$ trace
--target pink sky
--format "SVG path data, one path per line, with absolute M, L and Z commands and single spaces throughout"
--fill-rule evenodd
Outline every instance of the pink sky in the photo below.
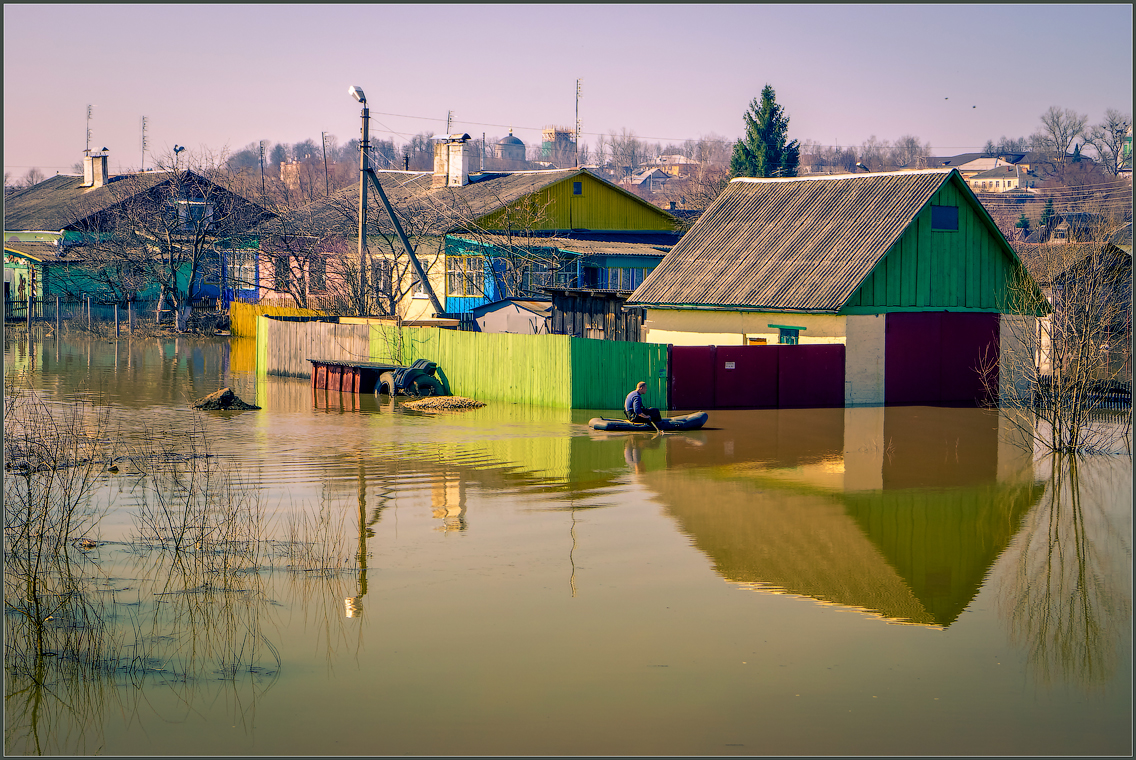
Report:
M 347 94 L 348 85 L 361 85 L 369 96 L 375 136 L 403 141 L 418 131 L 443 132 L 447 110 L 454 111 L 454 130 L 504 136 L 511 125 L 526 144 L 538 141 L 541 126 L 574 123 L 575 79 L 582 78 L 581 118 L 586 143 L 600 133 L 624 128 L 663 144 L 712 133 L 734 139 L 742 132 L 742 111 L 768 81 L 791 116 L 790 137 L 847 146 L 914 133 L 941 155 L 979 149 L 988 138 L 1027 136 L 1037 128 L 1039 115 L 1052 104 L 1075 109 L 1097 122 L 1109 107 L 1132 112 L 1132 7 L 1127 5 L 875 6 L 494 5 L 490 6 L 120 5 L 37 5 L 4 6 L 4 168 L 18 178 L 33 166 L 48 174 L 68 170 L 83 155 L 86 105 L 94 104 L 91 148 L 109 147 L 112 171 L 136 169 L 141 161 L 139 117 L 148 116 L 151 153 L 167 153 L 176 143 L 197 150 L 238 149 L 255 140 L 294 143 L 329 131 L 343 141 L 358 136 L 359 107 Z

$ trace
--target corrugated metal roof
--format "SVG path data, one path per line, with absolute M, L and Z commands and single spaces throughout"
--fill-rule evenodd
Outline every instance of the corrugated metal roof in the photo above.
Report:
M 584 255 L 657 256 L 664 254 L 671 249 L 672 245 L 619 240 L 590 240 L 559 236 L 538 236 L 524 237 L 493 234 L 480 234 L 476 235 L 453 235 L 464 240 L 505 248 L 521 246 L 526 247 L 544 247 L 555 248 L 562 251 Z
M 4 231 L 58 231 L 72 226 L 87 217 L 123 200 L 122 186 L 116 186 L 127 179 L 131 191 L 141 192 L 172 178 L 172 174 L 164 171 L 112 176 L 107 184 L 97 188 L 82 187 L 83 177 L 71 175 L 57 175 L 30 187 L 12 193 L 4 198 Z
M 628 304 L 661 307 L 737 308 L 763 310 L 837 312 L 955 169 L 927 170 L 778 179 L 735 179 L 630 298 Z
M 470 226 L 477 220 L 522 198 L 568 178 L 585 173 L 631 197 L 646 203 L 593 173 L 574 169 L 507 172 L 489 172 L 471 175 L 469 184 L 463 186 L 432 188 L 433 172 L 375 171 L 384 191 L 398 213 L 408 235 L 437 235 Z M 350 237 L 358 234 L 358 186 L 341 189 L 327 198 L 319 199 L 293 213 L 306 226 L 314 224 L 324 233 Z M 372 186 L 369 196 L 368 224 L 392 235 L 394 230 Z M 266 232 L 273 232 L 271 222 Z M 658 208 L 663 215 L 670 213 Z

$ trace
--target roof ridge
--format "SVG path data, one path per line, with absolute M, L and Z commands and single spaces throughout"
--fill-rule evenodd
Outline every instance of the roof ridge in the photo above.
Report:
M 739 177 L 732 179 L 731 183 L 742 183 L 753 184 L 804 181 L 826 181 L 841 180 L 851 178 L 866 178 L 886 176 L 906 176 L 940 174 L 945 175 L 957 170 L 953 167 L 915 170 L 901 170 L 885 172 L 852 173 L 836 175 L 824 175 L 797 177 L 769 178 L 761 178 Z

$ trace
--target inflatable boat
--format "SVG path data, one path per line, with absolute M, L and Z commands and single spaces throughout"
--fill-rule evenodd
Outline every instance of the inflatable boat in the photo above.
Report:
M 678 417 L 663 418 L 658 425 L 658 430 L 667 431 L 698 430 L 707 422 L 708 414 L 702 411 Z M 588 423 L 594 430 L 609 431 L 642 432 L 654 432 L 654 427 L 649 423 L 633 423 L 625 419 L 592 418 Z

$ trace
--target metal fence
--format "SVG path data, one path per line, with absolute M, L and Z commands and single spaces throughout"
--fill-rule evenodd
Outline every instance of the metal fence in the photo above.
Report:
M 1131 382 L 1120 380 L 1095 380 L 1086 385 L 1086 394 L 1089 407 L 1093 409 L 1110 410 L 1131 409 Z M 1038 403 L 1042 400 L 1049 397 L 1053 381 L 1051 375 L 1043 375 L 1038 377 L 1039 386 Z
M 54 323 L 79 321 L 88 325 L 97 322 L 120 322 L 125 325 L 133 318 L 136 323 L 143 320 L 155 321 L 159 319 L 165 321 L 173 319 L 173 311 L 168 305 L 158 314 L 159 302 L 155 300 L 118 303 L 104 303 L 91 298 L 80 299 L 56 297 L 43 299 L 5 300 L 4 316 L 7 322 L 50 322 Z M 194 312 L 217 312 L 219 305 L 216 298 L 194 299 L 192 306 Z

